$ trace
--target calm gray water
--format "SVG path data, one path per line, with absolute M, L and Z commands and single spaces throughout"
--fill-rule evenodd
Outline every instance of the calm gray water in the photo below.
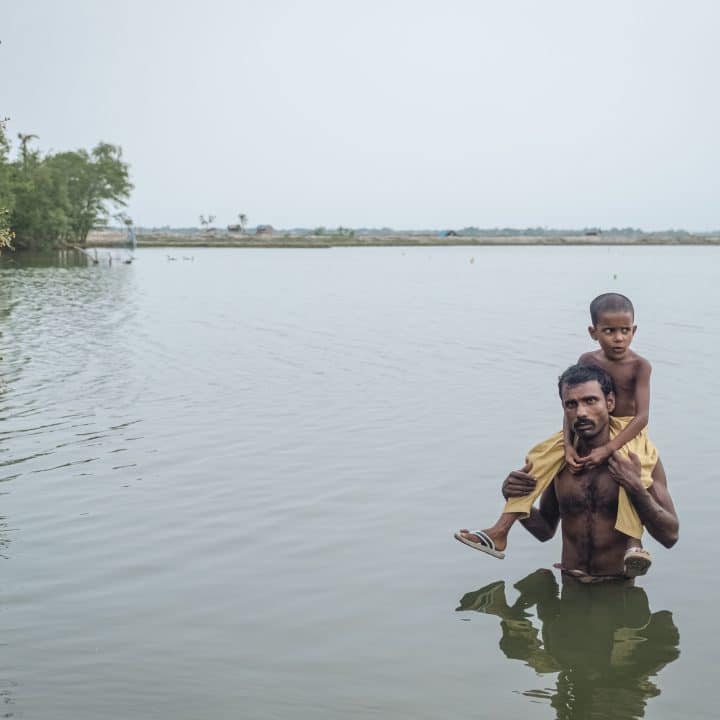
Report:
M 717 435 L 718 248 L 386 248 L 313 250 L 139 250 L 132 265 L 4 255 L 0 263 L 0 598 L 0 690 L 4 718 L 244 718 L 638 718 L 717 718 L 715 613 L 720 595 L 715 562 L 720 470 L 711 453 Z M 499 484 L 510 469 L 521 466 L 525 450 L 562 422 L 554 383 L 558 373 L 590 347 L 586 306 L 594 295 L 610 288 L 629 294 L 636 303 L 639 328 L 634 347 L 654 363 L 650 432 L 660 448 L 682 524 L 680 543 L 669 552 L 648 539 L 655 566 L 636 588 L 560 593 L 552 564 L 559 559 L 559 538 L 542 545 L 517 527 L 503 563 L 470 550 L 452 539 L 454 529 L 487 523 L 500 509 Z

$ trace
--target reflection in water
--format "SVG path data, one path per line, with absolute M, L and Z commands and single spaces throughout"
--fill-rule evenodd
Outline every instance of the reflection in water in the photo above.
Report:
M 117 368 L 122 369 L 122 363 L 115 360 L 119 349 L 124 350 L 127 346 L 126 337 L 139 303 L 134 282 L 134 267 L 123 265 L 113 268 L 90 265 L 87 256 L 74 252 L 3 254 L 0 260 L 0 373 L 6 387 L 18 384 L 27 370 L 39 370 L 38 374 L 29 385 L 20 387 L 23 402 L 40 396 L 39 403 L 48 403 L 42 392 L 46 384 L 53 384 L 58 389 L 70 379 L 87 372 L 89 382 L 96 382 L 95 376 L 87 366 L 96 361 L 107 362 L 104 375 L 109 375 Z
M 532 698 L 548 698 L 559 720 L 586 718 L 642 718 L 647 700 L 661 693 L 650 678 L 679 656 L 679 634 L 669 611 L 650 612 L 647 595 L 643 589 L 622 583 L 587 585 L 564 579 L 561 594 L 554 574 L 548 569 L 539 569 L 514 585 L 520 594 L 512 606 L 507 604 L 504 581 L 497 581 L 462 597 L 458 611 L 475 611 L 498 616 L 501 620 L 502 636 L 499 645 L 506 657 L 523 661 L 538 673 L 558 673 L 555 691 L 532 690 L 522 693 Z M 538 631 L 528 610 L 534 606 L 541 627 Z
M 5 252 L 0 257 L 0 268 L 54 268 L 61 267 L 66 268 L 87 267 L 91 265 L 91 261 L 87 254 L 74 250 L 50 250 L 52 251 L 18 252 Z

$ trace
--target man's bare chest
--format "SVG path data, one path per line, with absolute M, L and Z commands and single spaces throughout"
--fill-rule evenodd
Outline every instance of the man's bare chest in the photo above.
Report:
M 606 466 L 577 475 L 572 475 L 568 470 L 564 470 L 556 479 L 555 487 L 561 516 L 596 515 L 606 515 L 613 518 L 617 515 L 618 499 L 618 485 L 610 476 Z

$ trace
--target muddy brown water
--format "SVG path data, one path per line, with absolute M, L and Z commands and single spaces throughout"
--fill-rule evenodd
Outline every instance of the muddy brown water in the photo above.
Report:
M 714 610 L 720 594 L 714 570 L 718 468 L 712 456 L 717 434 L 718 248 L 458 248 L 296 249 L 140 249 L 128 266 L 120 249 L 94 266 L 72 255 L 35 257 L 7 254 L 0 259 L 0 585 L 0 697 L 4 716 L 23 718 L 413 718 L 702 718 L 714 716 L 715 679 Z M 660 449 L 681 519 L 681 540 L 670 552 L 648 540 L 656 564 L 635 588 L 564 589 L 551 565 L 559 558 L 559 539 L 541 545 L 518 527 L 505 562 L 485 557 L 452 540 L 454 529 L 488 522 L 499 510 L 499 483 L 531 444 L 560 425 L 556 375 L 590 346 L 586 305 L 595 294 L 612 288 L 630 295 L 638 309 L 635 348 L 654 363 L 650 432 Z

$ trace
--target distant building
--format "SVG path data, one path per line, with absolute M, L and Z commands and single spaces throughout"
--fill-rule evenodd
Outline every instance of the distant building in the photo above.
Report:
M 255 235 L 273 235 L 274 230 L 271 225 L 258 225 L 256 228 Z
M 449 230 L 444 233 L 445 238 L 446 237 L 457 237 L 458 235 L 459 234 L 455 231 L 453 230 Z
M 242 229 L 241 225 L 237 224 L 231 224 L 227 226 L 227 231 L 233 233 L 242 231 Z

